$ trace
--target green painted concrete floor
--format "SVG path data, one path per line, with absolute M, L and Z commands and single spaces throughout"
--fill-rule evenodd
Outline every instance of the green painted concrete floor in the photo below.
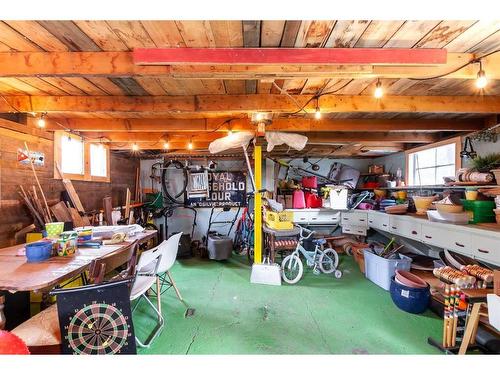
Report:
M 177 262 L 171 272 L 187 304 L 196 310 L 194 316 L 184 318 L 186 307 L 176 297 L 173 289 L 168 290 L 162 297 L 162 308 L 166 323 L 161 334 L 148 349 L 138 349 L 139 354 L 439 354 L 438 350 L 427 344 L 427 336 L 439 337 L 442 331 L 442 321 L 429 310 L 424 315 L 415 315 L 403 312 L 393 304 L 389 293 L 364 278 L 353 259 L 342 254 L 339 268 L 345 272 L 341 280 L 329 275 L 314 275 L 311 269 L 306 266 L 302 280 L 296 285 L 271 286 L 250 284 L 250 267 L 246 261 L 246 257 L 234 256 L 229 261 L 219 262 L 193 258 Z M 143 300 L 133 318 L 136 333 L 144 340 L 155 324 L 151 310 Z

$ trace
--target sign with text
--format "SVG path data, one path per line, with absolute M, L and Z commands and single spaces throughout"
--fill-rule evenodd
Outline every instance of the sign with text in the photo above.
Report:
M 228 171 L 222 172 L 208 172 L 209 188 L 209 194 L 208 198 L 192 198 L 188 199 L 188 205 L 195 207 L 209 207 L 221 207 L 225 206 L 234 207 L 246 206 L 246 173 L 238 171 L 234 172 Z

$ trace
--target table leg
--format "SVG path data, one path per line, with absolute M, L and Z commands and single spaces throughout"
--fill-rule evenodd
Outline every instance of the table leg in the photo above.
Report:
M 465 331 L 461 345 L 458 354 L 462 355 L 466 353 L 468 347 L 474 332 L 479 321 L 479 311 L 482 303 L 473 303 L 472 311 L 468 319 Z

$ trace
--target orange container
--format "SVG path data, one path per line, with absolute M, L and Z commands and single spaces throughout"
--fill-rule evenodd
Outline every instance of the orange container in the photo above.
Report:
M 369 245 L 365 243 L 353 243 L 351 248 L 353 256 L 359 267 L 361 272 L 364 274 L 365 272 L 365 263 L 363 249 L 365 249 L 369 247 Z

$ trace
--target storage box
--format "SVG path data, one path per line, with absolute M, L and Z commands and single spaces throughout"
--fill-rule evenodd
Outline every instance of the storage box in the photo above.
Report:
M 330 208 L 337 210 L 347 210 L 348 189 L 344 186 L 327 185 L 328 188 L 330 188 L 329 194 L 330 202 Z
M 293 229 L 293 212 L 289 211 L 284 211 L 279 213 L 271 211 L 266 211 L 265 221 L 267 226 L 272 229 L 279 230 L 289 230 Z
M 463 206 L 469 217 L 469 224 L 485 223 L 496 222 L 495 215 L 493 209 L 495 209 L 495 201 L 465 200 L 462 200 Z
M 366 249 L 364 250 L 365 270 L 365 276 L 377 285 L 388 291 L 390 291 L 391 279 L 395 274 L 395 270 L 402 270 L 409 271 L 411 266 L 412 259 L 401 254 L 398 254 L 399 258 L 391 259 L 387 259 L 379 256 Z

